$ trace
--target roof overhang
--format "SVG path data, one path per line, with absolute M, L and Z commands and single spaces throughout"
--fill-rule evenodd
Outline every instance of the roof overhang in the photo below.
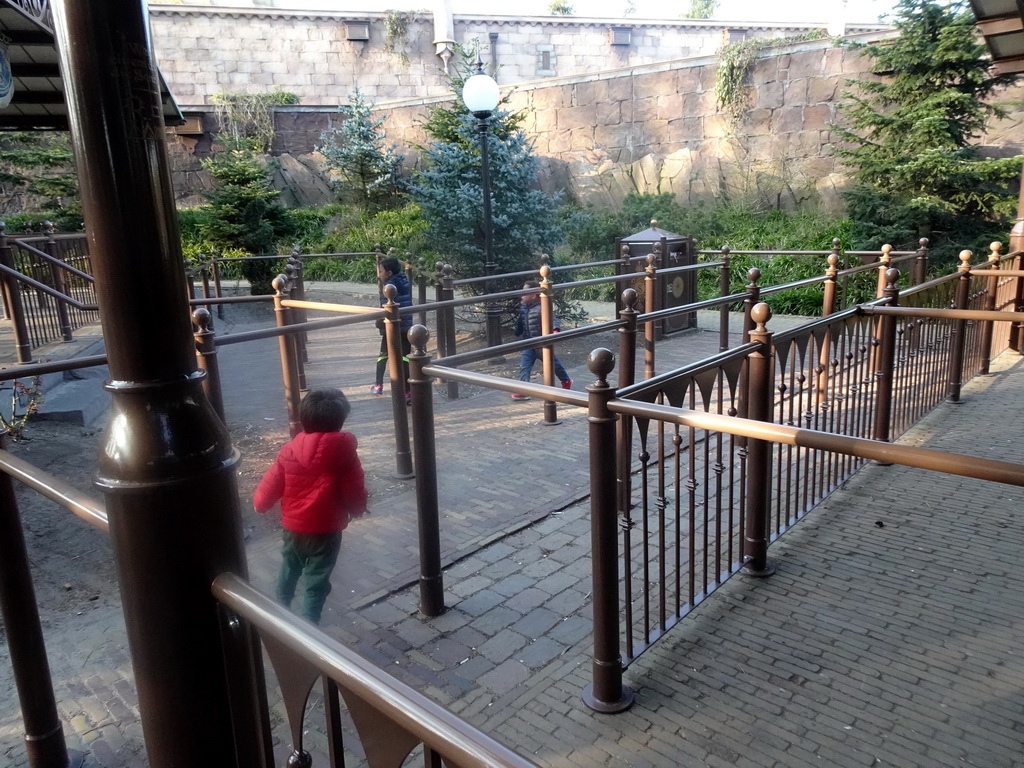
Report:
M 1024 0 L 969 0 L 977 21 L 977 25 L 992 56 L 993 62 L 1000 73 L 1011 73 L 1024 72 Z
M 13 87 L 13 94 L 9 106 L 0 109 L 0 130 L 68 130 L 68 117 L 55 37 L 50 0 L 0 0 L 0 49 L 5 45 L 11 80 L 5 83 L 6 68 L 0 63 L 0 88 Z M 166 125 L 177 125 L 185 121 L 163 78 L 159 75 L 164 117 Z

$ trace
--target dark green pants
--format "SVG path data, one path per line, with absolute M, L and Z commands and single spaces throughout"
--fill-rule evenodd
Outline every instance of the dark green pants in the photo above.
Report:
M 342 531 L 317 534 L 295 533 L 285 529 L 282 534 L 282 561 L 277 588 L 278 601 L 290 608 L 300 576 L 304 578 L 304 591 L 301 615 L 315 624 L 319 624 L 324 603 L 331 590 L 330 578 L 339 554 L 342 537 Z

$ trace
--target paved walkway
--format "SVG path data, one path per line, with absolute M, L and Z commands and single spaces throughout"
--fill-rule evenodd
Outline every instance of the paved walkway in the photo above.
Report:
M 586 418 L 581 409 L 561 409 L 561 426 L 541 427 L 538 401 L 512 402 L 504 393 L 486 392 L 451 403 L 435 392 L 442 513 L 447 613 L 430 620 L 417 615 L 415 510 L 412 485 L 378 472 L 371 515 L 348 532 L 323 626 L 329 633 L 540 764 L 554 766 L 1024 766 L 1024 658 L 1018 648 L 1024 625 L 1024 580 L 1019 571 L 1021 489 L 894 467 L 868 467 L 771 548 L 779 572 L 768 580 L 733 579 L 625 672 L 638 697 L 631 711 L 599 716 L 583 707 L 579 695 L 590 676 L 589 520 L 584 475 Z M 85 766 L 144 766 L 121 618 L 114 605 L 47 628 L 47 641 L 70 746 L 85 753 Z M 941 405 L 905 438 L 906 442 L 1024 462 L 1019 445 L 1024 362 L 1006 354 L 991 375 L 966 386 L 963 406 Z M 310 342 L 309 383 L 340 386 L 353 396 L 353 422 L 365 465 L 393 467 L 389 401 L 366 391 L 378 340 L 359 331 L 317 333 Z M 260 426 L 284 424 L 274 341 L 224 347 L 221 358 L 230 428 L 243 451 Z M 659 371 L 717 351 L 717 333 L 699 331 L 669 338 L 659 349 Z M 277 541 L 260 522 L 246 518 L 253 582 L 266 588 L 276 569 Z M 0 717 L 0 745 L 16 740 L 18 723 Z M 578 388 L 589 379 L 581 360 L 566 360 Z M 315 751 L 322 750 L 322 720 L 307 722 Z M 263 469 L 242 461 L 243 485 Z M 286 731 L 279 729 L 281 763 L 288 751 Z

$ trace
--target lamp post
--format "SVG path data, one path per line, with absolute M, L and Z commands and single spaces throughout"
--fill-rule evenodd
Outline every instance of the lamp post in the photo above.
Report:
M 485 255 L 484 272 L 487 277 L 494 275 L 497 266 L 494 259 L 493 246 L 493 232 L 487 135 L 488 121 L 498 104 L 500 95 L 496 81 L 484 73 L 482 61 L 478 59 L 476 72 L 463 83 L 462 98 L 467 108 L 478 120 L 480 136 L 481 164 L 481 176 L 483 196 L 483 207 L 484 251 Z M 485 308 L 487 343 L 491 348 L 502 344 L 500 325 L 501 308 L 496 302 L 487 302 Z M 493 280 L 488 280 L 485 284 L 485 291 L 488 295 L 495 293 Z

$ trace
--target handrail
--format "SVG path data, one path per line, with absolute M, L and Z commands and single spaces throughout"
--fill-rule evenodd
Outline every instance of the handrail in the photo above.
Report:
M 726 433 L 783 444 L 857 456 L 861 458 L 1024 487 L 1024 465 L 998 460 L 854 437 L 803 428 L 654 404 L 645 404 L 616 399 L 607 403 L 610 411 L 709 431 Z
M 31 464 L 15 456 L 5 449 L 0 449 L 0 469 L 26 485 L 71 511 L 79 518 L 103 531 L 108 531 L 108 518 L 104 503 L 93 499 L 72 486 L 43 471 Z
M 78 309 L 85 311 L 98 311 L 98 306 L 84 304 L 42 283 L 24 275 L 16 270 L 0 264 L 0 271 L 13 277 L 35 288 L 60 301 L 62 301 Z
M 0 368 L 0 381 L 7 381 L 15 379 L 23 379 L 47 374 L 103 365 L 107 363 L 107 355 L 90 356 L 75 358 L 69 360 L 40 363 L 32 363 L 18 366 L 14 368 Z
M 10 238 L 17 246 L 42 258 L 52 264 L 62 268 L 91 283 L 96 282 L 93 276 L 72 266 L 66 262 L 50 255 L 23 242 L 14 238 Z
M 410 687 L 394 678 L 309 623 L 299 619 L 235 574 L 222 572 L 211 584 L 214 597 L 278 644 L 305 661 L 377 713 L 417 739 L 451 764 L 469 768 L 536 768 L 536 764 L 514 752 Z

